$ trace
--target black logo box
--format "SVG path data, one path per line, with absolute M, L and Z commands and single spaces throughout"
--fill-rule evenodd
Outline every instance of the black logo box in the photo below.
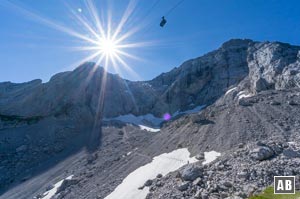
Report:
M 274 194 L 295 194 L 295 176 L 274 176 Z

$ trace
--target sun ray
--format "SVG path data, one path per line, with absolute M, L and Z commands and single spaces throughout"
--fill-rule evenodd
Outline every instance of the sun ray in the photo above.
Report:
M 93 68 L 90 72 L 87 78 L 87 82 L 89 82 L 92 77 L 99 66 L 99 65 L 103 59 L 104 58 L 104 54 L 100 55 L 93 67 Z
M 112 59 L 112 55 L 110 55 L 111 63 L 112 61 L 112 66 L 114 70 L 117 74 L 121 74 L 121 72 L 117 64 L 115 59 Z
M 97 13 L 96 8 L 93 2 L 93 0 L 84 1 L 86 2 L 86 7 L 87 7 L 89 12 L 88 12 L 92 17 L 95 23 L 96 23 L 97 31 L 101 32 L 100 33 L 100 35 L 105 35 L 104 29 L 99 17 L 98 12 Z
M 100 39 L 100 37 L 98 33 L 88 24 L 87 20 L 85 20 L 83 19 L 83 15 L 80 16 L 79 14 L 72 9 L 70 5 L 66 3 L 66 4 L 70 9 L 73 16 L 91 33 L 92 33 L 92 34 L 95 38 Z
M 116 46 L 120 49 L 125 48 L 133 48 L 142 47 L 146 47 L 157 46 L 158 41 L 149 41 L 145 42 L 139 42 L 124 44 L 119 44 Z
M 99 50 L 99 47 L 97 46 L 75 46 L 77 47 L 74 46 L 69 48 L 72 50 L 77 51 L 92 51 Z
M 134 78 L 140 79 L 139 75 L 126 63 L 127 59 L 132 59 L 140 61 L 145 61 L 127 50 L 147 46 L 151 46 L 155 45 L 154 42 L 129 42 L 128 39 L 132 40 L 131 37 L 139 31 L 143 25 L 135 26 L 129 29 L 128 27 L 129 22 L 135 11 L 136 7 L 136 0 L 130 0 L 123 13 L 119 23 L 115 24 L 112 18 L 112 10 L 109 5 L 107 11 L 97 11 L 96 3 L 92 0 L 87 0 L 83 2 L 85 7 L 80 8 L 80 12 L 72 7 L 72 4 L 65 3 L 72 16 L 80 26 L 80 31 L 76 31 L 73 27 L 66 26 L 41 16 L 26 8 L 17 4 L 9 2 L 9 4 L 13 9 L 35 21 L 52 28 L 68 34 L 80 40 L 83 44 L 80 46 L 74 46 L 69 49 L 80 51 L 84 51 L 91 54 L 79 61 L 81 65 L 83 62 L 96 60 L 96 65 L 102 65 L 105 71 L 109 71 L 111 66 L 116 73 L 122 73 L 122 69 L 129 73 Z M 91 73 L 95 72 L 94 68 Z M 101 17 L 99 15 L 101 12 Z
M 126 70 L 130 73 L 138 80 L 139 80 L 141 79 L 139 75 L 129 66 L 128 65 L 118 54 L 114 54 L 115 58 L 123 65 Z
M 33 20 L 48 26 L 54 29 L 61 31 L 70 35 L 78 38 L 89 42 L 94 44 L 98 43 L 96 41 L 89 38 L 71 29 L 58 24 L 44 17 L 42 17 L 22 7 L 17 5 L 10 2 L 5 2 L 7 3 L 14 9 L 28 17 Z
M 127 80 L 123 79 L 122 79 L 131 99 L 134 105 L 135 110 L 139 109 L 138 108 L 136 101 L 132 92 L 129 86 L 128 85 Z M 117 74 L 121 74 L 122 72 L 119 68 L 117 64 L 115 59 L 111 59 L 112 61 L 112 65 Z
M 133 28 L 126 33 L 122 35 L 118 38 L 116 38 L 116 42 L 119 43 L 123 42 L 125 40 L 136 33 L 141 29 L 139 28 L 141 27 L 137 26 Z
M 85 62 L 92 62 L 92 68 L 88 68 L 88 74 L 81 84 L 79 89 L 86 89 L 89 81 L 96 81 L 96 84 L 91 84 L 101 90 L 96 94 L 97 95 L 96 102 L 95 117 L 91 139 L 97 138 L 98 132 L 101 131 L 101 125 L 105 112 L 105 107 L 104 105 L 108 86 L 110 82 L 110 75 L 107 74 L 112 69 L 118 74 L 128 73 L 136 80 L 141 80 L 140 76 L 130 67 L 126 61 L 132 59 L 140 61 L 145 61 L 138 56 L 131 54 L 133 49 L 146 46 L 153 46 L 156 42 L 139 42 L 132 38 L 136 34 L 147 24 L 132 24 L 138 20 L 132 20 L 136 9 L 136 0 L 130 0 L 123 13 L 121 18 L 117 23 L 113 20 L 112 9 L 108 8 L 106 11 L 97 8 L 96 0 L 85 0 L 82 8 L 80 10 L 72 9 L 72 4 L 65 4 L 70 11 L 72 15 L 70 15 L 75 21 L 77 26 L 73 28 L 72 23 L 68 24 L 59 23 L 39 15 L 35 12 L 17 4 L 8 1 L 8 5 L 15 11 L 38 23 L 72 36 L 72 39 L 76 38 L 76 46 L 71 47 L 72 50 L 84 51 L 81 53 L 88 53 L 88 55 L 71 67 L 75 68 L 79 65 L 82 67 L 91 67 L 91 65 L 84 65 Z M 138 110 L 135 98 L 131 90 L 127 80 L 120 78 L 124 83 L 136 110 Z
M 129 58 L 139 61 L 145 61 L 139 57 L 133 55 L 128 53 L 121 50 L 116 49 L 115 52 L 121 55 L 123 55 Z
M 120 21 L 117 28 L 116 29 L 113 35 L 112 34 L 112 39 L 115 40 L 122 30 L 123 27 L 128 20 L 130 16 L 131 16 L 134 11 L 136 5 L 135 1 L 131 0 L 130 0 L 124 13 L 123 16 Z

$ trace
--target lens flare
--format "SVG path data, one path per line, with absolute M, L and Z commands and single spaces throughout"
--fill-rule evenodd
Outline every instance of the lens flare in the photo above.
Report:
M 163 116 L 164 120 L 167 121 L 171 119 L 171 114 L 167 113 L 166 112 Z

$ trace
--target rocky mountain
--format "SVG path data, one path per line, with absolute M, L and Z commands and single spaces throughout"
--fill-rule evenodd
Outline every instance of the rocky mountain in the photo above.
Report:
M 281 89 L 297 87 L 299 83 L 299 47 L 277 42 L 254 42 L 250 40 L 230 40 L 222 45 L 219 49 L 200 57 L 187 61 L 180 66 L 149 81 L 141 82 L 131 82 L 116 75 L 108 74 L 105 87 L 106 95 L 104 114 L 107 118 L 130 113 L 137 115 L 152 113 L 157 116 L 167 112 L 173 113 L 179 110 L 186 110 L 201 104 L 211 104 L 227 91 L 229 87 L 242 83 L 247 84 L 247 88 L 253 93 L 272 88 Z M 87 106 L 95 113 L 102 87 L 103 68 L 96 66 L 92 63 L 85 63 L 73 71 L 60 73 L 52 77 L 49 82 L 43 84 L 40 80 L 34 80 L 28 83 L 18 84 L 7 82 L 0 84 L 1 93 L 0 104 L 0 110 L 2 114 L 9 114 L 25 116 L 45 116 L 53 114 L 59 114 L 65 110 L 74 109 L 79 106 Z
M 237 167 L 238 164 L 249 164 L 253 169 L 262 162 L 254 160 L 248 155 L 257 141 L 264 142 L 273 155 L 265 159 L 262 165 L 277 164 L 279 169 L 287 162 L 279 160 L 285 150 L 289 149 L 288 142 L 299 140 L 300 117 L 300 96 L 299 92 L 300 76 L 300 47 L 278 42 L 257 42 L 250 40 L 233 39 L 225 43 L 218 49 L 202 56 L 185 62 L 180 66 L 149 81 L 134 82 L 106 72 L 94 63 L 84 63 L 73 71 L 60 73 L 52 77 L 49 82 L 43 83 L 39 80 L 18 84 L 8 82 L 0 83 L 0 153 L 1 157 L 0 170 L 0 198 L 30 198 L 34 197 L 44 198 L 42 194 L 51 189 L 51 185 L 68 176 L 75 176 L 57 191 L 56 198 L 103 198 L 111 193 L 124 178 L 141 166 L 151 162 L 153 157 L 181 148 L 187 148 L 193 156 L 214 150 L 222 153 L 221 159 L 202 168 L 201 162 L 194 163 L 204 173 L 198 183 L 182 180 L 175 172 L 158 179 L 160 185 L 150 187 L 149 198 L 178 198 L 205 197 L 200 194 L 204 193 L 211 198 L 222 198 L 233 195 L 242 197 L 243 186 L 229 191 L 211 189 L 208 185 L 218 181 L 223 183 L 227 178 L 226 171 Z M 131 114 L 131 117 L 140 117 L 147 126 L 142 128 L 136 124 L 132 125 L 116 119 Z M 148 132 L 155 124 L 145 114 L 161 121 L 159 132 Z M 242 186 L 252 185 L 259 190 L 271 184 L 271 180 L 258 184 L 253 183 L 256 179 Z M 92 151 L 84 150 L 91 145 L 91 140 L 99 142 L 99 147 Z M 192 114 L 188 110 L 205 105 L 205 109 Z M 167 112 L 173 116 L 170 121 L 163 122 L 162 117 Z M 228 178 L 233 187 L 241 182 Z M 185 188 L 177 191 L 169 188 L 181 185 Z M 278 154 L 272 145 L 278 146 L 282 149 Z M 288 163 L 293 167 L 299 163 L 298 159 L 295 164 Z M 243 171 L 241 167 L 233 176 Z M 297 159 L 298 155 L 288 158 Z M 214 172 L 218 173 L 217 177 L 213 177 Z M 251 176 L 252 169 L 247 170 Z

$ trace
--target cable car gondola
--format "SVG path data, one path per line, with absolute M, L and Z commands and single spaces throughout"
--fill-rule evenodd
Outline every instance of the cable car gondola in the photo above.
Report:
M 161 27 L 165 27 L 164 26 L 167 22 L 164 16 L 163 16 L 161 21 L 160 24 Z

